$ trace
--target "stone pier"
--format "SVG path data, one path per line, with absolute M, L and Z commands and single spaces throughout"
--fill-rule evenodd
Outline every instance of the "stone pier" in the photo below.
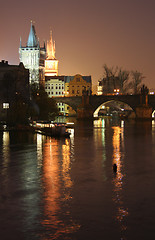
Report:
M 91 105 L 89 103 L 89 95 L 82 95 L 82 104 L 79 105 L 77 109 L 77 119 L 92 119 L 93 117 L 93 111 Z
M 148 101 L 148 91 L 147 86 L 146 88 L 144 84 L 141 89 L 140 101 L 140 105 L 137 107 L 136 108 L 136 118 L 139 119 L 145 120 L 150 119 L 151 121 L 152 117 L 152 107 L 149 106 Z

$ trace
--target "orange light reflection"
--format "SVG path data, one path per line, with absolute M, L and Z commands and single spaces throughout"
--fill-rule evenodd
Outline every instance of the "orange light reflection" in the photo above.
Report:
M 72 218 L 67 206 L 71 197 L 70 190 L 72 186 L 72 181 L 70 175 L 70 140 L 68 139 L 65 140 L 65 144 L 60 143 L 60 141 L 55 139 L 47 138 L 47 141 L 44 146 L 43 174 L 44 194 L 45 202 L 44 213 L 45 219 L 42 224 L 48 228 L 49 230 L 50 239 L 56 239 L 62 237 L 66 234 L 78 231 L 77 230 L 81 227 L 77 224 L 76 224 Z M 66 204 L 65 213 L 62 209 L 62 205 Z M 42 239 L 49 239 L 43 236 Z M 60 157 L 62 153 L 62 161 Z M 67 218 L 63 216 L 67 216 Z
M 113 127 L 114 132 L 113 137 L 113 164 L 116 163 L 117 165 L 117 172 L 114 177 L 113 180 L 114 188 L 114 192 L 113 201 L 116 203 L 117 207 L 116 219 L 119 223 L 121 228 L 121 231 L 123 231 L 127 229 L 127 227 L 124 222 L 125 219 L 128 215 L 128 209 L 125 209 L 123 205 L 124 205 L 122 197 L 123 183 L 123 179 L 125 175 L 122 172 L 122 165 L 123 153 L 121 152 L 120 145 L 123 149 L 124 145 L 123 130 L 123 128 L 121 128 L 117 126 L 118 127 Z

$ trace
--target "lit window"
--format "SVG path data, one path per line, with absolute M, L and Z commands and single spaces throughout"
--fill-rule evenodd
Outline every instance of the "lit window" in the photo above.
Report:
M 8 109 L 9 107 L 9 103 L 3 103 L 3 109 Z

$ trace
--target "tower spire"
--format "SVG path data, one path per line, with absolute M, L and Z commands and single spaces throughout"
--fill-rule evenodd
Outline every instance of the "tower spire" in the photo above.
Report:
M 38 42 L 36 34 L 35 28 L 32 21 L 31 20 L 31 24 L 30 31 L 27 43 L 27 47 L 37 47 L 38 46 Z
M 52 34 L 52 30 L 50 30 L 50 39 L 51 40 L 47 41 L 47 59 L 55 59 L 55 40 L 53 44 Z

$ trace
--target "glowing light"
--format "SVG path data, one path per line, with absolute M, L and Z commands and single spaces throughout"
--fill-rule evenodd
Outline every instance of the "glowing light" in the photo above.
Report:
M 8 109 L 9 107 L 9 103 L 3 103 L 3 109 Z

